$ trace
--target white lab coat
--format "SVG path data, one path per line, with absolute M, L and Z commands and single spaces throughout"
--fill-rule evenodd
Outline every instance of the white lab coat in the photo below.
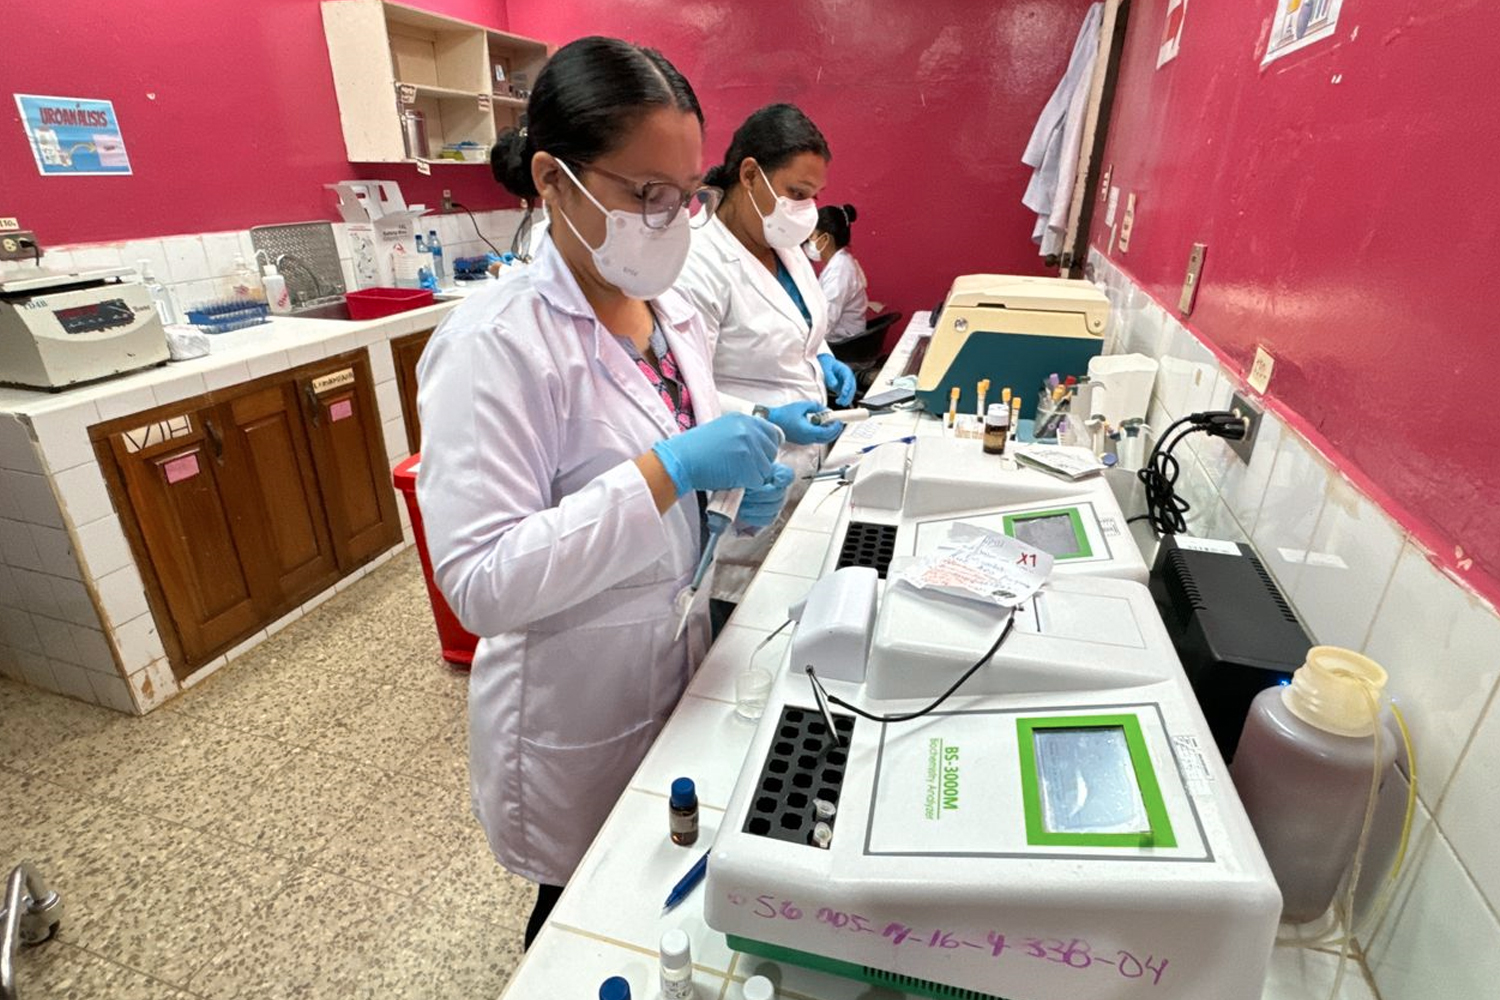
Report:
M 825 297 L 829 318 L 828 343 L 841 343 L 863 335 L 867 326 L 866 313 L 868 309 L 867 281 L 861 266 L 845 246 L 837 250 L 827 262 L 819 275 L 819 283 Z
M 1074 45 L 1066 71 L 1040 115 L 1021 161 L 1035 170 L 1023 198 L 1023 204 L 1038 215 L 1032 236 L 1043 256 L 1061 251 L 1070 212 L 1084 121 L 1098 53 L 1103 15 L 1103 3 L 1094 3 L 1087 11 Z
M 418 369 L 422 443 L 418 495 L 437 584 L 466 628 L 481 636 L 469 682 L 471 788 L 474 808 L 496 856 L 507 869 L 541 883 L 565 883 L 685 689 L 708 643 L 707 597 L 701 597 L 683 640 L 675 640 L 674 599 L 690 581 L 701 549 L 697 495 L 689 494 L 661 516 L 633 459 L 677 430 L 674 418 L 623 347 L 600 325 L 550 239 L 530 266 L 511 270 L 493 287 L 468 298 L 443 321 L 424 352 Z M 670 291 L 654 303 L 702 424 L 719 414 L 704 324 L 682 297 Z
M 775 276 L 715 217 L 693 232 L 691 252 L 676 286 L 697 308 L 708 324 L 715 379 L 724 406 L 747 412 L 756 404 L 772 407 L 801 400 L 825 402 L 828 395 L 817 356 L 827 352 L 825 337 L 828 321 L 827 305 L 810 263 L 800 246 L 776 251 L 797 286 L 811 316 L 811 327 Z M 818 470 L 824 452 L 823 446 L 784 444 L 777 458 L 796 474 L 778 521 L 750 537 L 732 536 L 721 539 L 716 554 L 715 598 L 738 601 L 808 484 L 802 477 Z

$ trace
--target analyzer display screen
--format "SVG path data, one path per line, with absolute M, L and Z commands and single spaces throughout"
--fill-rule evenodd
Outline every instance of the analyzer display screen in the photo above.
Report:
M 1083 728 L 1037 728 L 1033 733 L 1037 775 L 1040 781 L 1043 825 L 1051 833 L 1087 834 L 1148 833 L 1151 827 L 1132 762 L 1129 744 L 1123 726 L 1103 726 Z
M 1075 528 L 1075 515 L 1071 512 L 1065 512 L 1027 518 L 1017 518 L 1013 523 L 1014 538 L 1057 557 L 1075 556 L 1081 553 L 1078 534 Z

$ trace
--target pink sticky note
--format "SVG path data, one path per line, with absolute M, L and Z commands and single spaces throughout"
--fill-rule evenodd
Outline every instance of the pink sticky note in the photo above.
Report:
M 200 470 L 197 454 L 188 454 L 166 463 L 164 467 L 165 474 L 168 484 L 173 484 L 193 477 L 199 474 Z
M 329 415 L 330 421 L 335 422 L 345 419 L 352 416 L 352 401 L 347 399 L 337 401 L 330 405 L 329 410 Z

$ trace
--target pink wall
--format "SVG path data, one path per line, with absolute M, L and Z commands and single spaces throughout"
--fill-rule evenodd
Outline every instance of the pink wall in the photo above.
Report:
M 871 297 L 908 313 L 939 301 L 955 274 L 978 271 L 1044 273 L 1029 238 L 1033 221 L 1019 203 L 1030 173 L 1019 162 L 1032 126 L 1064 67 L 1088 0 L 1000 0 L 983 4 L 968 0 L 831 0 L 778 4 L 708 0 L 688 4 L 669 0 L 507 0 L 512 30 L 560 44 L 587 34 L 615 35 L 661 49 L 692 82 L 708 117 L 705 159 L 720 160 L 735 127 L 754 109 L 778 99 L 797 103 L 819 124 L 834 153 L 825 203 L 853 202 L 860 211 L 853 247 L 868 274 Z
M 473 209 L 514 205 L 482 167 L 437 167 L 428 179 L 409 166 L 350 165 L 345 155 L 318 0 L 243 0 L 233 3 L 138 0 L 114 12 L 80 0 L 5 4 L 4 37 L 14 40 L 0 66 L 0 212 L 16 216 L 47 245 L 239 228 L 268 223 L 336 218 L 332 196 L 321 185 L 353 177 L 397 179 L 409 201 L 439 204 L 444 186 Z M 11 93 L 18 92 L 113 100 L 135 174 L 128 177 L 40 177 L 33 161 Z M 416 5 L 500 28 L 507 26 L 503 0 L 413 0 Z
M 1139 196 L 1130 250 L 1112 257 L 1158 300 L 1175 310 L 1192 242 L 1209 244 L 1200 292 L 1190 326 L 1242 371 L 1262 343 L 1276 358 L 1270 401 L 1453 567 L 1458 544 L 1473 561 L 1469 580 L 1492 596 L 1500 594 L 1500 465 L 1496 457 L 1491 379 L 1500 363 L 1500 340 L 1485 273 L 1500 246 L 1494 164 L 1500 160 L 1500 102 L 1485 81 L 1492 77 L 1500 10 L 1495 4 L 1346 0 L 1336 36 L 1260 69 L 1270 27 L 1271 0 L 1189 6 L 1179 57 L 1159 71 L 1154 67 L 1166 0 L 1135 0 L 1105 163 L 1114 165 L 1113 183 Z M 1100 212 L 1092 238 L 1099 249 L 1109 242 Z

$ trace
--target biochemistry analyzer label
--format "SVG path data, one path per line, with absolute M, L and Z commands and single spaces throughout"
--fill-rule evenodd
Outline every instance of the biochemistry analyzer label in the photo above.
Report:
M 62 97 L 16 94 L 15 98 L 39 171 L 43 175 L 130 175 L 132 170 L 112 101 Z

